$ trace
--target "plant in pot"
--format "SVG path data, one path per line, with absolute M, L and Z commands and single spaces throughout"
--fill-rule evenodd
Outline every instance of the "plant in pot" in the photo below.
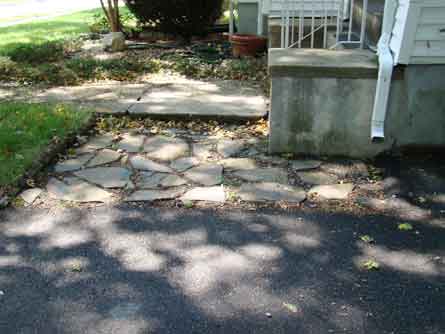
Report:
M 267 39 L 261 36 L 249 34 L 233 34 L 230 38 L 231 43 L 234 57 L 252 56 L 252 57 L 265 50 L 267 45 Z
M 126 49 L 125 36 L 121 29 L 120 17 L 119 10 L 119 0 L 106 0 L 105 4 L 104 0 L 100 0 L 101 6 L 103 10 L 110 28 L 110 33 L 105 36 L 104 40 L 104 44 L 105 48 L 113 52 L 122 51 Z

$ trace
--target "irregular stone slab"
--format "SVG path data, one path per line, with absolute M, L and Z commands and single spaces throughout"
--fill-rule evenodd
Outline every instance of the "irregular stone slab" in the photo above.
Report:
M 173 188 L 172 189 L 162 190 L 140 190 L 135 192 L 124 200 L 127 202 L 148 201 L 148 202 L 158 200 L 163 200 L 174 199 L 180 196 L 185 192 L 185 188 L 181 188 L 177 189 Z
M 277 156 L 273 156 L 261 154 L 257 158 L 262 161 L 273 165 L 286 165 L 288 164 L 288 160 L 284 158 Z
M 217 151 L 222 157 L 226 158 L 234 156 L 238 154 L 243 150 L 245 146 L 245 142 L 241 140 L 222 140 L 218 142 L 217 147 Z
M 253 148 L 249 148 L 246 154 L 247 156 L 251 157 L 255 157 L 259 155 L 260 153 L 257 149 Z
M 127 167 L 129 160 L 129 155 L 127 154 L 123 154 L 123 155 L 120 161 L 120 165 L 123 167 Z
M 247 170 L 243 170 L 234 172 L 233 175 L 246 181 L 253 182 L 270 182 L 286 184 L 288 183 L 288 175 L 286 170 L 279 168 L 261 168 L 263 169 Z
M 173 78 L 163 83 L 155 86 L 149 91 L 138 101 L 129 108 L 129 112 L 133 114 L 164 116 L 166 115 L 180 117 L 198 116 L 205 117 L 220 117 L 250 119 L 256 119 L 264 117 L 267 112 L 267 101 L 258 87 L 249 87 L 244 83 L 237 81 L 216 80 L 211 82 L 177 78 Z
M 305 172 L 301 172 L 297 173 L 301 180 L 305 183 L 315 185 L 319 185 L 334 184 L 338 182 L 338 177 L 321 171 L 307 171 Z
M 96 149 L 90 147 L 86 145 L 84 145 L 75 149 L 75 153 L 76 155 L 89 154 L 95 153 Z
M 29 205 L 34 203 L 36 199 L 40 196 L 43 191 L 41 188 L 31 188 L 33 189 L 28 189 L 22 192 L 19 196 L 25 203 Z
M 197 143 L 198 144 L 193 144 L 193 155 L 203 160 L 205 160 L 211 157 L 212 155 L 213 147 L 211 144 L 207 144 Z
M 174 172 L 168 167 L 141 156 L 135 156 L 130 158 L 130 162 L 132 166 L 134 169 L 150 171 L 165 173 L 170 173 Z
M 111 163 L 120 159 L 122 155 L 119 153 L 113 150 L 108 149 L 104 149 L 104 150 L 99 151 L 93 159 L 88 162 L 87 167 L 93 167 Z
M 73 173 L 78 177 L 87 181 L 106 188 L 122 188 L 126 186 L 130 179 L 131 172 L 127 169 L 119 167 L 100 167 L 96 168 L 87 169 Z
M 5 195 L 4 196 L 0 196 L 0 208 L 4 208 L 8 206 L 9 204 L 9 197 Z
M 53 198 L 60 200 L 78 202 L 109 202 L 112 198 L 112 194 L 98 187 L 82 181 L 78 179 L 78 182 L 72 182 L 71 184 L 67 184 L 55 178 L 51 178 L 48 183 L 46 187 L 49 195 Z
M 148 157 L 158 160 L 165 161 L 171 161 L 177 159 L 186 155 L 189 153 L 189 145 L 183 140 L 179 138 L 174 138 L 163 136 L 154 136 L 146 140 L 143 151 L 146 152 Z
M 254 159 L 244 158 L 227 158 L 229 159 L 224 159 L 220 161 L 220 162 L 226 170 L 250 170 L 258 168 L 258 167 Z
M 320 167 L 322 163 L 321 161 L 315 160 L 295 160 L 291 162 L 292 169 L 294 169 L 296 171 L 301 171 L 305 170 L 316 169 Z
M 347 199 L 349 195 L 354 189 L 354 184 L 336 184 L 334 185 L 326 185 L 316 186 L 309 190 L 309 195 L 317 195 L 325 199 L 334 200 L 338 200 Z
M 70 159 L 65 161 L 59 162 L 55 165 L 54 169 L 56 173 L 61 173 L 75 171 L 82 169 L 88 161 L 92 158 L 93 158 L 94 154 L 84 154 L 72 159 Z
M 125 134 L 122 139 L 119 143 L 117 148 L 125 151 L 129 153 L 137 153 L 141 150 L 143 145 L 146 138 L 145 136 L 141 135 L 137 135 Z
M 222 178 L 223 166 L 216 164 L 205 164 L 200 166 L 192 168 L 184 174 L 185 177 L 197 183 L 207 186 L 217 185 L 222 183 Z
M 132 191 L 136 189 L 136 188 L 135 184 L 131 181 L 129 181 L 126 186 L 125 189 L 129 191 Z
M 333 174 L 340 178 L 355 177 L 368 177 L 369 175 L 368 168 L 366 164 L 361 161 L 355 160 L 356 161 L 346 160 L 339 161 L 329 162 L 324 163 L 321 167 L 322 170 L 331 174 Z
M 112 134 L 105 134 L 103 135 L 94 137 L 89 140 L 85 145 L 86 147 L 90 149 L 95 150 L 103 149 L 109 146 L 113 143 L 114 138 Z
M 181 158 L 174 161 L 170 164 L 170 167 L 175 170 L 179 172 L 183 172 L 189 169 L 198 165 L 199 165 L 200 161 L 195 157 L 187 157 L 185 158 Z
M 216 186 L 214 187 L 200 187 L 194 188 L 185 193 L 181 198 L 182 201 L 198 201 L 221 202 L 225 202 L 225 194 L 223 186 Z
M 255 202 L 268 201 L 283 201 L 295 203 L 299 203 L 306 199 L 306 192 L 302 188 L 285 185 L 277 183 L 263 182 L 261 183 L 248 183 L 242 185 L 238 194 L 240 198 L 244 201 L 251 201 Z
M 179 176 L 175 175 L 167 175 L 161 182 L 161 186 L 165 188 L 174 187 L 176 187 L 187 184 L 188 182 L 187 180 Z
M 164 178 L 169 174 L 163 173 L 142 172 L 139 176 L 136 181 L 136 185 L 138 188 L 145 189 L 156 189 L 161 187 L 161 183 Z

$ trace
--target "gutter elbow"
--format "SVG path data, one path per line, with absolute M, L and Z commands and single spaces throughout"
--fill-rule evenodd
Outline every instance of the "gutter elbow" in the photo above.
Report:
M 384 47 L 379 50 L 379 70 L 373 111 L 371 125 L 371 140 L 374 142 L 381 142 L 385 136 L 385 121 L 387 112 L 390 93 L 391 83 L 394 65 L 394 62 L 392 54 L 388 47 Z

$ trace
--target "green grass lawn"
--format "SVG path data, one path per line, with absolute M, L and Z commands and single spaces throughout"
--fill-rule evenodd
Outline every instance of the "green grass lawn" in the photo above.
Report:
M 24 2 L 26 0 L 0 0 L 0 4 L 15 4 Z
M 30 13 L 26 15 L 25 15 L 9 17 L 0 19 L 0 24 L 4 24 L 16 21 L 32 19 L 35 19 L 41 17 L 45 17 L 49 15 L 46 13 Z
M 46 104 L 2 103 L 0 105 L 0 187 L 13 184 L 31 167 L 33 162 L 40 157 L 40 155 L 47 148 L 49 143 L 55 140 L 63 140 L 71 131 L 76 131 L 85 125 L 91 116 L 91 112 L 75 110 L 71 107 L 59 105 Z
M 42 20 L 0 28 L 0 49 L 11 47 L 19 43 L 29 43 L 33 44 L 48 41 L 62 40 L 72 38 L 82 33 L 85 33 L 89 31 L 88 24 L 93 20 L 93 16 L 98 13 L 101 13 L 101 9 L 94 9 L 57 17 L 45 20 Z

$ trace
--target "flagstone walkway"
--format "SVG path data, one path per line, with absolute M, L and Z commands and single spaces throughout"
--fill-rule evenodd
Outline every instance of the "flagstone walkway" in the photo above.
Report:
M 231 203 L 286 203 L 290 205 L 298 205 L 307 199 L 347 201 L 362 190 L 361 186 L 372 184 L 366 164 L 359 161 L 327 161 L 308 159 L 293 160 L 289 157 L 267 155 L 267 132 L 259 136 L 248 130 L 252 123 L 267 116 L 268 104 L 259 87 L 252 83 L 222 80 L 208 81 L 193 80 L 163 73 L 154 75 L 141 82 L 133 83 L 104 82 L 73 87 L 63 87 L 33 91 L 11 87 L 0 87 L 0 97 L 11 100 L 38 102 L 62 102 L 93 108 L 99 115 L 128 116 L 140 116 L 156 119 L 205 119 L 242 119 L 236 124 L 220 123 L 221 130 L 229 135 L 220 135 L 216 132 L 195 129 L 187 126 L 165 126 L 159 131 L 151 126 L 141 125 L 137 128 L 114 131 L 104 131 L 89 138 L 80 138 L 76 146 L 67 150 L 65 157 L 48 169 L 48 177 L 38 188 L 28 189 L 21 196 L 26 205 L 52 206 L 54 201 L 82 203 L 103 203 L 173 201 L 180 203 L 199 201 L 216 204 Z
M 308 197 L 333 200 L 347 200 L 358 184 L 365 184 L 369 183 L 367 166 L 363 162 L 355 161 L 339 162 L 335 163 L 316 160 L 289 160 L 279 156 L 267 156 L 267 138 L 253 135 L 248 132 L 235 138 L 226 138 L 204 132 L 200 133 L 189 129 L 168 128 L 153 134 L 150 129 L 140 128 L 120 131 L 114 134 L 105 132 L 89 138 L 79 138 L 78 146 L 68 150 L 69 155 L 49 168 L 49 176 L 45 188 L 28 190 L 21 196 L 27 205 L 53 205 L 55 200 L 82 203 L 96 202 L 107 203 L 130 202 L 152 202 L 162 200 L 173 200 L 184 203 L 199 201 L 222 204 L 228 202 L 250 202 L 299 204 Z M 245 125 L 225 125 L 229 129 L 237 129 L 240 134 Z

